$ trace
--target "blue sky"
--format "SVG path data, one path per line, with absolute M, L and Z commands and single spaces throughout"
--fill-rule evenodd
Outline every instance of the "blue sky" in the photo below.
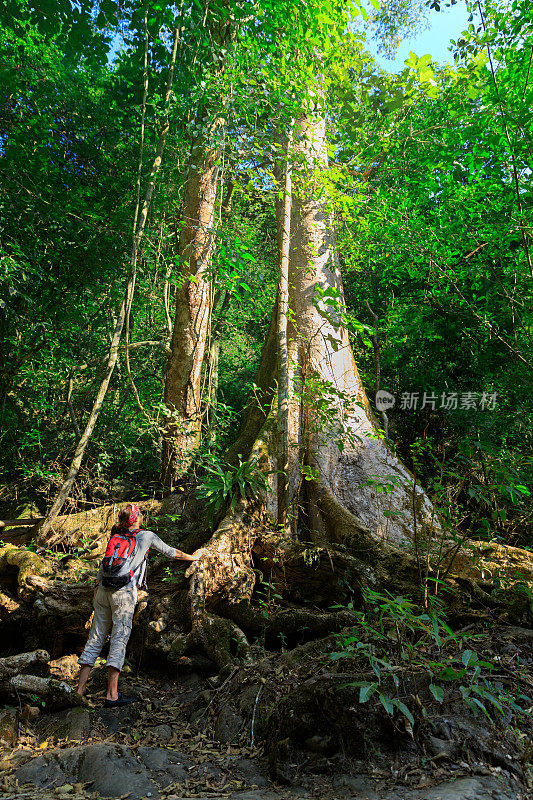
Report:
M 395 72 L 404 68 L 404 62 L 409 56 L 411 50 L 419 57 L 426 54 L 430 54 L 434 60 L 440 63 L 448 62 L 453 64 L 453 56 L 448 50 L 450 39 L 457 39 L 462 30 L 468 26 L 466 6 L 463 2 L 459 2 L 449 9 L 443 9 L 439 12 L 430 11 L 428 15 L 428 28 L 412 38 L 405 38 L 399 47 L 395 60 L 390 60 L 378 55 L 376 43 L 370 40 L 367 44 L 368 48 L 383 68 L 390 72 Z

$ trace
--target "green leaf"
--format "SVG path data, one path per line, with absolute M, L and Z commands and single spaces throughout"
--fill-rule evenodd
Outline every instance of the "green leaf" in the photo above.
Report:
M 396 698 L 391 701 L 413 726 L 415 721 L 413 716 L 411 712 L 408 708 L 403 702 Z
M 394 704 L 389 696 L 379 692 L 378 696 L 380 701 L 387 712 L 387 713 L 392 714 L 394 709 Z
M 469 706 L 471 707 L 475 715 L 476 711 L 476 707 L 482 710 L 482 711 L 489 720 L 491 719 L 490 715 L 487 710 L 484 704 L 476 697 L 470 696 L 466 701 Z
M 359 697 L 359 702 L 362 704 L 368 701 L 377 688 L 377 683 L 368 683 L 361 685 Z
M 438 703 L 442 703 L 444 699 L 444 692 L 442 687 L 436 685 L 430 682 L 429 689 L 435 699 Z
M 461 658 L 462 662 L 467 668 L 473 664 L 477 662 L 477 655 L 474 651 L 470 650 L 466 650 L 462 653 Z

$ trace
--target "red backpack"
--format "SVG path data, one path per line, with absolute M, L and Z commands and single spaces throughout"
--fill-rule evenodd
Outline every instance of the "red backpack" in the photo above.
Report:
M 134 572 L 131 567 L 136 548 L 136 536 L 141 530 L 129 530 L 122 526 L 116 525 L 112 527 L 111 536 L 107 545 L 102 564 L 101 579 L 102 587 L 110 589 L 118 589 L 127 585 L 132 579 Z

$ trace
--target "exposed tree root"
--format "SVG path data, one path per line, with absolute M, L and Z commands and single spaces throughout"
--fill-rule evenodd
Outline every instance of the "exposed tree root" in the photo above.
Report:
M 330 609 L 353 601 L 357 607 L 363 586 L 421 598 L 423 573 L 416 556 L 386 541 L 377 540 L 363 522 L 339 501 L 328 485 L 309 486 L 304 503 L 316 506 L 312 514 L 316 522 L 310 543 L 282 536 L 253 508 L 240 508 L 232 515 L 228 513 L 205 546 L 201 560 L 192 564 L 186 576 L 192 576 L 187 594 L 185 579 L 170 595 L 167 588 L 156 591 L 151 601 L 142 600 L 137 615 L 139 620 L 132 643 L 134 650 L 179 664 L 193 653 L 202 653 L 224 671 L 250 656 L 250 639 L 261 639 L 274 646 L 286 640 L 290 645 L 326 635 L 352 623 L 351 612 Z M 59 656 L 78 639 L 64 640 L 64 636 L 84 637 L 90 620 L 92 585 L 51 579 L 50 574 L 58 565 L 28 550 L 10 544 L 0 548 L 0 623 L 11 638 L 14 624 L 19 626 L 21 647 L 45 646 Z M 446 580 L 457 589 L 454 607 L 504 608 L 505 599 L 492 593 L 494 576 L 503 584 L 530 577 L 533 555 L 519 549 L 470 543 L 474 550 L 454 549 L 454 564 L 444 557 L 434 573 L 430 564 L 426 578 L 441 577 L 447 569 Z M 95 544 L 106 538 L 111 506 L 90 513 Z M 75 577 L 76 565 L 61 572 L 65 578 Z M 82 514 L 72 530 L 86 529 Z M 190 619 L 190 630 L 186 633 L 187 615 Z
M 247 638 L 241 629 L 229 619 L 212 614 L 206 614 L 204 618 L 199 618 L 190 633 L 177 636 L 172 643 L 168 655 L 169 661 L 179 661 L 187 652 L 199 649 L 204 652 L 207 657 L 216 664 L 222 674 L 226 674 L 233 666 L 236 654 L 243 659 L 248 658 L 250 650 Z
M 246 658 L 249 651 L 248 639 L 235 622 L 212 613 L 213 606 L 225 601 L 234 604 L 251 597 L 255 582 L 255 574 L 252 567 L 251 551 L 252 543 L 252 529 L 242 510 L 234 515 L 226 517 L 204 549 L 201 562 L 193 562 L 186 575 L 192 575 L 189 593 L 191 622 L 192 628 L 191 633 L 174 641 L 171 648 L 171 658 L 183 655 L 190 646 L 201 646 L 207 656 L 222 669 L 232 665 L 236 651 L 242 657 Z
M 92 599 L 94 586 L 87 584 L 73 584 L 60 581 L 55 581 L 36 576 L 30 576 L 27 580 L 29 592 L 33 590 L 34 603 L 33 608 L 42 621 L 50 617 L 56 626 L 60 620 L 59 630 L 63 633 L 82 633 L 86 632 L 89 619 L 92 613 Z
M 38 650 L 4 658 L 0 658 L 0 681 L 4 681 L 18 674 L 30 673 L 36 675 L 47 676 L 50 672 L 50 668 L 49 664 L 50 658 L 49 654 L 44 650 Z
M 333 751 L 341 749 L 348 745 L 351 752 L 364 756 L 366 744 L 370 738 L 379 738 L 379 730 L 386 720 L 386 715 L 379 713 L 370 705 L 354 707 L 354 692 L 353 684 L 362 679 L 361 673 L 326 673 L 306 680 L 303 684 L 296 686 L 276 703 L 271 714 L 264 718 L 262 736 L 269 744 L 268 748 L 271 770 L 276 773 L 283 746 L 289 739 L 305 744 L 311 737 L 322 742 L 309 742 L 312 748 L 314 743 L 317 750 L 320 745 L 326 751 L 330 746 Z
M 86 701 L 71 687 L 66 682 L 50 678 L 44 678 L 32 675 L 18 675 L 11 678 L 3 688 L 5 693 L 13 695 L 17 695 L 21 693 L 31 695 L 35 694 L 45 701 L 48 709 L 58 709 L 73 706 L 82 706 L 86 705 Z
M 100 557 L 103 553 L 112 526 L 116 521 L 120 504 L 114 503 L 86 511 L 60 516 L 55 519 L 52 530 L 46 541 L 39 541 L 40 547 L 59 548 L 70 550 L 80 547 L 95 557 Z M 138 503 L 145 519 L 158 513 L 162 504 L 156 500 L 145 500 Z M 33 532 L 38 534 L 39 523 Z
M 325 636 L 350 624 L 355 620 L 351 611 L 323 612 L 297 608 L 284 608 L 267 616 L 258 608 L 253 607 L 249 603 L 243 602 L 236 605 L 223 607 L 224 612 L 247 631 L 258 634 L 264 633 L 288 636 L 299 634 L 314 638 Z
M 18 548 L 12 544 L 8 544 L 0 549 L 0 576 L 16 572 L 17 594 L 20 599 L 24 601 L 30 600 L 33 592 L 29 584 L 29 579 L 33 577 L 42 575 L 49 571 L 49 564 L 42 558 L 36 554 L 28 550 L 22 548 Z
M 17 697 L 21 694 L 36 695 L 46 703 L 47 707 L 54 709 L 76 705 L 85 705 L 85 700 L 81 697 L 66 683 L 49 677 L 50 669 L 50 655 L 43 649 L 14 656 L 0 659 L 0 696 L 12 698 Z
M 167 650 L 170 661 L 177 661 L 187 653 L 200 649 L 222 669 L 227 670 L 237 659 L 249 654 L 248 636 L 284 637 L 291 642 L 323 636 L 351 624 L 353 618 L 350 611 L 329 611 L 332 605 L 359 598 L 363 586 L 422 598 L 422 566 L 413 553 L 405 552 L 387 541 L 378 541 L 360 520 L 339 502 L 328 486 L 321 486 L 311 494 L 311 501 L 317 505 L 322 523 L 322 536 L 312 543 L 305 543 L 282 536 L 263 525 L 259 516 L 240 509 L 234 516 L 227 515 L 204 548 L 201 561 L 192 565 L 187 574 L 192 576 L 189 592 L 191 633 L 176 636 Z M 482 607 L 499 607 L 502 602 L 489 594 L 482 563 L 478 562 L 475 574 L 463 576 L 451 565 L 448 577 L 467 606 L 473 601 Z M 258 577 L 278 599 L 273 604 L 254 595 Z M 515 552 L 511 565 L 514 578 L 518 556 Z M 430 565 L 426 577 L 435 577 Z M 303 607 L 310 602 L 314 607 Z

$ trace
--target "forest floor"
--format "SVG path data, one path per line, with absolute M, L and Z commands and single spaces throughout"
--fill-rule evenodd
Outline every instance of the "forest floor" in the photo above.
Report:
M 481 662 L 492 662 L 491 680 L 503 690 L 522 697 L 525 713 L 518 718 L 507 709 L 492 722 L 479 713 L 476 719 L 450 689 L 439 703 L 428 691 L 427 673 L 413 680 L 408 665 L 398 660 L 393 671 L 402 676 L 402 696 L 415 712 L 416 722 L 411 728 L 402 713 L 387 714 L 375 697 L 361 705 L 356 680 L 361 680 L 362 666 L 346 657 L 332 658 L 339 645 L 335 635 L 305 640 L 303 629 L 297 640 L 284 643 L 259 637 L 253 640 L 250 663 L 238 662 L 224 678 L 218 675 L 215 663 L 195 652 L 170 663 L 156 636 L 148 648 L 146 631 L 156 631 L 169 603 L 169 592 L 183 593 L 187 583 L 182 575 L 167 583 L 162 564 L 151 569 L 150 613 L 135 623 L 129 649 L 130 658 L 121 677 L 121 690 L 138 698 L 121 711 L 104 709 L 106 662 L 100 659 L 91 677 L 86 706 L 50 710 L 37 695 L 6 695 L 10 705 L 0 709 L 0 800 L 97 800 L 101 798 L 177 800 L 438 800 L 529 800 L 533 795 L 533 773 L 528 763 L 532 753 L 533 637 L 529 615 L 516 612 L 515 616 L 471 608 L 453 624 L 467 634 Z M 77 657 L 85 640 L 92 573 L 78 575 L 78 561 L 56 559 L 41 594 L 24 604 L 17 596 L 17 567 L 9 564 L 2 574 L 6 616 L 0 627 L 0 645 L 9 657 L 23 648 L 49 647 L 57 633 L 56 659 L 50 662 L 51 676 L 76 687 Z M 92 533 L 102 543 L 115 507 L 109 506 L 67 520 L 70 525 Z M 22 609 L 23 634 L 20 643 L 10 618 L 11 606 Z M 66 607 L 59 589 L 64 585 L 72 590 Z M 72 606 L 79 585 L 80 608 Z M 179 617 L 179 603 L 173 613 Z
M 262 747 L 257 747 L 253 716 L 251 728 L 239 731 L 241 720 L 235 710 L 247 695 L 249 704 L 261 688 L 261 673 L 255 673 L 256 683 L 250 684 L 250 674 L 232 675 L 226 681 L 194 672 L 176 677 L 126 668 L 121 688 L 139 699 L 123 710 L 104 709 L 105 669 L 103 665 L 95 668 L 89 687 L 87 707 L 67 709 L 53 713 L 22 712 L 35 718 L 19 724 L 18 739 L 0 753 L 0 800 L 35 798 L 41 800 L 93 800 L 106 797 L 136 800 L 151 798 L 169 800 L 329 800 L 527 800 L 532 794 L 515 770 L 464 755 L 465 761 L 446 750 L 446 743 L 434 738 L 433 753 L 416 748 L 413 740 L 392 752 L 386 741 L 358 759 L 343 753 L 321 753 L 319 734 L 305 751 L 290 756 L 285 765 L 286 782 L 272 782 Z M 74 685 L 77 665 L 75 656 L 66 656 L 52 663 L 52 673 Z M 269 664 L 280 672 L 280 654 L 276 654 Z M 6 735 L 7 712 L 0 711 L 0 722 Z M 498 744 L 505 746 L 505 733 Z

